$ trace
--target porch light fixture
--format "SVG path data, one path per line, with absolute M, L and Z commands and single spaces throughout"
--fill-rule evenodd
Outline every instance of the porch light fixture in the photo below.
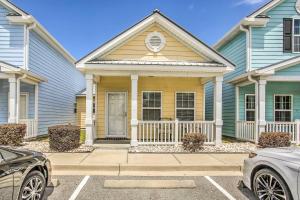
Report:
M 295 7 L 297 12 L 300 13 L 300 0 L 297 0 Z
M 158 32 L 152 32 L 148 34 L 145 40 L 145 43 L 148 49 L 153 52 L 157 53 L 158 52 L 163 48 L 164 48 L 166 41 L 165 37 L 160 33 Z

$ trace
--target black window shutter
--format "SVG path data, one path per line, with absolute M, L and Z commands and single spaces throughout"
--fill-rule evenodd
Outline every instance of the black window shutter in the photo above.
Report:
M 283 51 L 286 52 L 291 52 L 292 50 L 292 26 L 293 20 L 290 18 L 284 18 L 283 21 Z

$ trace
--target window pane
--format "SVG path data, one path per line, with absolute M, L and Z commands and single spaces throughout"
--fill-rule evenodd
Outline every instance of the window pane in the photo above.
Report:
M 175 112 L 177 112 L 176 115 L 177 116 L 178 120 L 183 121 L 194 121 L 194 110 L 188 110 L 180 109 Z
M 195 97 L 194 93 L 177 93 L 176 98 L 176 104 L 177 108 L 194 108 L 195 104 L 194 106 L 194 95 Z
M 255 111 L 246 111 L 246 121 L 255 121 Z
M 300 52 L 300 36 L 294 36 L 294 51 L 296 52 Z
M 255 109 L 255 96 L 253 95 L 247 95 L 246 98 L 246 109 Z
M 294 22 L 294 34 L 300 34 L 300 20 L 299 19 L 295 19 Z
M 160 109 L 143 109 L 143 120 L 148 121 L 159 121 L 161 117 L 160 114 Z
M 284 122 L 290 122 L 291 120 L 291 111 L 275 111 L 275 121 Z
M 143 107 L 146 108 L 160 108 L 161 106 L 161 93 L 159 92 L 144 92 L 143 95 Z

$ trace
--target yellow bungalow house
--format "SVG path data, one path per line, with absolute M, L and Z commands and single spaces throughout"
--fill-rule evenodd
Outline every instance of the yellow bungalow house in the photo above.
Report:
M 180 143 L 183 136 L 189 132 L 200 132 L 207 135 L 207 143 L 220 144 L 222 137 L 222 90 L 223 74 L 234 70 L 234 65 L 215 51 L 162 14 L 156 9 L 152 14 L 96 49 L 78 61 L 75 67 L 85 74 L 86 84 L 85 121 L 86 131 L 86 144 L 91 145 L 96 138 L 126 138 L 131 140 L 131 145 L 136 146 L 140 144 L 175 144 Z M 205 97 L 204 84 L 210 80 L 214 80 L 214 102 L 210 102 L 214 107 L 214 121 L 205 121 Z M 95 117 L 93 120 L 93 104 L 96 104 Z M 93 84 L 96 84 L 95 98 L 93 98 Z

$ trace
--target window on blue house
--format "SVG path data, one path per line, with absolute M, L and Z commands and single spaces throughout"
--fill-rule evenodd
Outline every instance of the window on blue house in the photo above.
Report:
M 274 103 L 275 121 L 284 122 L 290 122 L 292 119 L 292 96 L 290 95 L 275 95 L 274 99 Z
M 246 94 L 245 97 L 245 117 L 246 121 L 255 121 L 255 95 L 253 94 Z
M 293 38 L 293 51 L 296 52 L 300 52 L 300 19 L 294 19 Z

